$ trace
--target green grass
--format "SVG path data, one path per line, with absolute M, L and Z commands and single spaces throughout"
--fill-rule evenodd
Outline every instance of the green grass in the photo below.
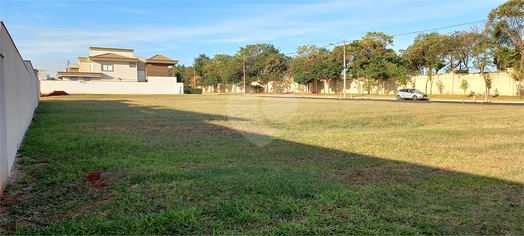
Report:
M 456 104 L 407 103 L 266 98 L 249 96 L 154 95 L 73 95 L 42 99 L 19 153 L 20 168 L 27 173 L 22 180 L 7 187 L 0 210 L 0 234 L 313 234 L 524 234 L 524 174 L 522 106 L 476 106 Z

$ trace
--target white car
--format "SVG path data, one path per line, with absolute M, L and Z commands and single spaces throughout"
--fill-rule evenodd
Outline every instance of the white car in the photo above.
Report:
M 397 101 L 398 100 L 404 99 L 423 100 L 428 100 L 428 95 L 416 89 L 400 89 L 396 94 Z

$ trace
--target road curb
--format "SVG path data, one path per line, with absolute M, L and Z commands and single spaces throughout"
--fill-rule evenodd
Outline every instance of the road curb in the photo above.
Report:
M 502 102 L 496 101 L 494 102 L 490 101 L 486 102 L 480 101 L 475 102 L 471 101 L 461 100 L 414 100 L 416 101 L 410 100 L 400 100 L 385 98 L 348 98 L 326 97 L 318 97 L 304 96 L 306 97 L 298 96 L 293 97 L 291 96 L 267 95 L 254 95 L 257 97 L 283 98 L 287 98 L 310 99 L 324 99 L 348 101 L 373 101 L 396 102 L 400 102 L 423 103 L 444 103 L 453 104 L 476 105 L 497 105 L 520 106 L 524 106 L 524 102 Z

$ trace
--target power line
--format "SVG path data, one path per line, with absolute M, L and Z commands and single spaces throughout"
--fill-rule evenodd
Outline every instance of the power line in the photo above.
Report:
M 444 29 L 451 28 L 479 23 L 488 21 L 486 20 L 488 19 L 485 19 L 481 20 L 464 23 L 460 23 L 458 24 L 441 27 L 423 30 L 416 31 L 398 34 L 392 35 L 390 36 L 395 37 L 404 36 L 413 34 L 417 34 L 425 32 L 431 32 Z M 324 46 L 318 48 L 327 48 L 333 46 L 337 46 L 343 43 L 341 42 L 337 42 Z M 291 55 L 298 54 L 295 52 L 291 52 L 293 53 L 287 53 L 284 55 Z M 360 39 L 356 39 L 354 40 L 347 40 L 351 42 L 354 41 L 358 40 Z
M 411 32 L 407 33 L 398 34 L 396 35 L 391 35 L 394 37 L 407 35 L 414 34 L 431 31 L 435 31 L 444 29 L 449 28 L 453 28 L 458 26 L 467 25 L 483 22 L 487 21 L 486 20 L 485 18 L 484 20 L 480 20 L 471 22 L 464 23 L 453 25 L 447 26 L 431 29 L 424 30 Z

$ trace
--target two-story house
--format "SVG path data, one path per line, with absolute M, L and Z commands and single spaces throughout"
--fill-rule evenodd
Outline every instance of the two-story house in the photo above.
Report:
M 65 72 L 57 72 L 57 80 L 78 81 L 147 81 L 149 76 L 162 77 L 170 77 L 169 68 L 178 64 L 178 61 L 158 54 L 150 58 L 140 57 L 134 57 L 134 49 L 105 48 L 98 47 L 89 47 L 89 57 L 78 57 L 78 64 L 69 64 Z M 170 75 L 174 77 L 176 75 Z

